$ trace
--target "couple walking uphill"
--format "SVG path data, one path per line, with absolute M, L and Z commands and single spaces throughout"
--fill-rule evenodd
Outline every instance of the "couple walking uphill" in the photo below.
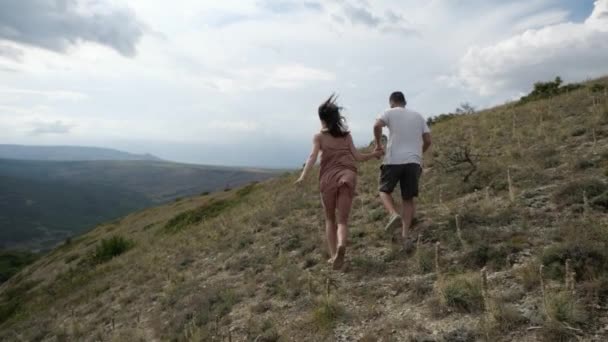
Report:
M 371 153 L 362 153 L 357 150 L 339 107 L 332 96 L 320 106 L 318 110 L 322 128 L 320 132 L 314 136 L 312 151 L 296 184 L 301 183 L 315 164 L 321 152 L 321 161 L 319 183 L 322 204 L 324 209 L 327 241 L 331 257 L 329 261 L 335 270 L 341 269 L 344 263 L 348 237 L 348 221 L 357 185 L 357 169 L 356 162 L 362 162 L 385 156 L 380 170 L 379 185 L 380 198 L 390 217 L 385 230 L 396 229 L 400 224 L 402 228 L 401 235 L 405 250 L 410 251 L 414 245 L 409 233 L 415 213 L 415 205 L 414 198 L 418 196 L 418 185 L 422 170 L 422 155 L 431 146 L 431 135 L 425 120 L 419 113 L 406 109 L 407 102 L 402 92 L 394 92 L 389 99 L 390 107 L 376 121 L 374 128 L 375 151 Z M 392 193 L 398 183 L 400 187 L 402 200 L 402 210 L 398 210 L 392 197 Z M 382 144 L 382 131 L 385 126 L 389 129 L 389 137 L 386 149 Z

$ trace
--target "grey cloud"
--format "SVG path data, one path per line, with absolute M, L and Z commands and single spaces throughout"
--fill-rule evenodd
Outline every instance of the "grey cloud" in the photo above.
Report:
M 362 24 L 371 27 L 376 27 L 382 22 L 381 18 L 377 17 L 367 9 L 362 7 L 358 7 L 348 4 L 344 4 L 344 13 L 349 20 L 350 20 L 352 24 Z
M 23 56 L 23 51 L 19 49 L 15 48 L 11 46 L 5 45 L 0 44 L 0 57 L 4 57 L 13 61 L 19 62 L 22 60 Z
M 353 25 L 363 25 L 377 30 L 384 33 L 395 33 L 405 35 L 418 35 L 417 31 L 411 27 L 410 23 L 406 20 L 402 14 L 389 10 L 385 12 L 384 16 L 380 16 L 373 13 L 368 2 L 364 0 L 359 0 L 354 4 L 344 1 L 341 6 L 344 17 Z M 340 24 L 344 24 L 345 20 L 339 15 L 333 14 L 331 19 Z
M 65 52 L 69 47 L 85 41 L 101 44 L 112 48 L 124 56 L 130 57 L 136 55 L 136 46 L 143 34 L 144 28 L 130 9 L 112 8 L 99 2 L 77 2 L 77 0 L 24 0 L 22 1 L 0 1 L 0 40 L 6 40 L 38 47 L 58 52 Z M 82 8 L 86 3 L 90 8 Z
M 303 7 L 310 10 L 319 11 L 323 11 L 324 8 L 321 3 L 312 1 L 306 1 L 303 3 Z
M 33 128 L 30 132 L 31 135 L 35 136 L 53 134 L 69 134 L 73 126 L 68 124 L 66 124 L 61 121 L 56 121 L 54 122 L 36 122 L 32 124 Z

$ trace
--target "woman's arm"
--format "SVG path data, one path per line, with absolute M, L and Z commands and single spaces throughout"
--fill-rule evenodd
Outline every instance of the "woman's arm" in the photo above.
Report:
M 304 168 L 302 171 L 301 175 L 297 181 L 296 180 L 296 184 L 300 183 L 305 179 L 307 175 L 315 164 L 318 158 L 319 153 L 321 148 L 320 139 L 319 135 L 315 135 L 313 139 L 313 145 L 312 150 L 308 158 Z
M 364 162 L 369 160 L 373 158 L 378 158 L 380 157 L 385 153 L 381 150 L 377 150 L 372 153 L 361 153 L 355 146 L 351 135 L 349 135 L 348 138 L 351 152 L 356 161 L 360 162 Z

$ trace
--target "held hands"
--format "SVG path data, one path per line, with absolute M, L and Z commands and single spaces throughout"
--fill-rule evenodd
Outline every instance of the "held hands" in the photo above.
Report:
M 375 150 L 372 154 L 373 157 L 379 159 L 381 159 L 385 154 L 384 150 Z
M 377 144 L 375 147 L 374 151 L 372 154 L 375 158 L 380 159 L 385 155 L 385 151 L 383 146 L 381 144 Z

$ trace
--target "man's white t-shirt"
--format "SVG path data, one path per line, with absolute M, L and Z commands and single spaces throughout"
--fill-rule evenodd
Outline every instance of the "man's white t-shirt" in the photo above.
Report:
M 389 131 L 389 135 L 387 148 L 383 164 L 386 165 L 395 165 L 413 163 L 422 164 L 423 133 L 430 133 L 430 130 L 424 118 L 421 114 L 402 107 L 396 107 L 387 110 L 378 118 L 387 125 Z

